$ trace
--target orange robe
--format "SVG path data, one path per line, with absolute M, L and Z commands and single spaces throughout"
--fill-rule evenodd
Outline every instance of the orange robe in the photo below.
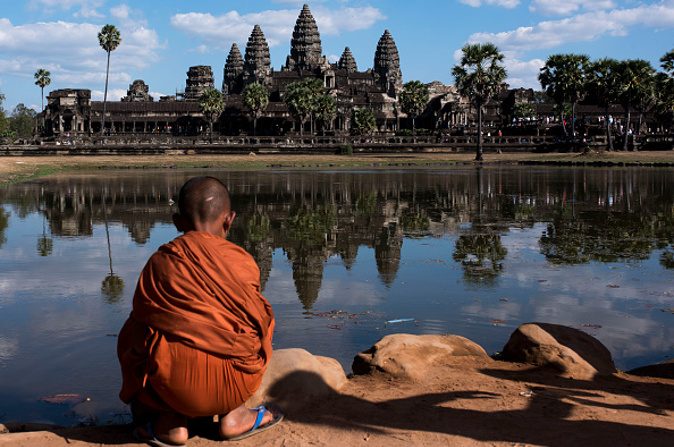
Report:
M 272 353 L 272 336 L 275 322 L 271 306 L 260 293 L 259 270 L 253 258 L 242 248 L 224 239 L 202 232 L 192 231 L 161 247 L 150 259 L 141 273 L 133 300 L 133 309 L 118 337 L 118 353 L 123 381 L 120 397 L 126 404 L 135 400 L 158 411 L 173 411 L 189 417 L 209 416 L 227 413 L 245 402 L 258 388 Z

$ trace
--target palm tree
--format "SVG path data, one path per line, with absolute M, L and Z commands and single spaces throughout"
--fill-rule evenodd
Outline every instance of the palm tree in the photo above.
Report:
M 665 123 L 671 128 L 674 117 L 674 50 L 671 50 L 660 59 L 662 72 L 657 73 L 656 78 L 657 106 L 658 114 Z
M 34 75 L 35 80 L 35 85 L 37 85 L 41 88 L 42 110 L 44 110 L 44 88 L 51 83 L 50 73 L 47 69 L 39 68 Z
M 623 136 L 623 150 L 627 150 L 630 125 L 631 113 L 633 107 L 642 105 L 654 92 L 655 71 L 648 61 L 639 59 L 621 61 L 618 67 L 621 91 L 620 98 L 620 102 L 623 106 L 625 110 L 625 122 Z
M 620 82 L 618 78 L 619 74 L 618 69 L 619 63 L 616 59 L 604 58 L 590 64 L 588 71 L 588 88 L 599 105 L 604 107 L 604 117 L 607 140 L 607 150 L 611 151 L 614 150 L 611 128 L 609 110 L 611 106 L 619 101 L 620 95 Z
M 306 122 L 312 115 L 315 111 L 318 98 L 322 93 L 323 89 L 323 85 L 320 80 L 312 78 L 292 83 L 288 85 L 284 98 L 284 100 L 290 112 L 300 120 L 300 135 L 303 136 L 303 130 Z
M 467 44 L 462 49 L 462 57 L 459 64 L 453 67 L 452 74 L 455 79 L 456 86 L 459 93 L 469 98 L 478 111 L 478 138 L 475 161 L 482 161 L 482 120 L 483 106 L 498 93 L 507 76 L 507 72 L 502 64 L 504 56 L 492 42 L 484 44 Z
M 106 24 L 98 34 L 99 45 L 100 45 L 102 49 L 106 51 L 107 55 L 106 75 L 104 95 L 103 106 L 103 112 L 101 124 L 101 134 L 103 134 L 105 129 L 105 121 L 107 101 L 108 83 L 109 78 L 110 56 L 111 52 L 115 50 L 121 43 L 121 36 L 119 30 L 114 25 Z
M 400 102 L 402 111 L 412 117 L 413 135 L 417 134 L 416 133 L 415 118 L 423 112 L 429 100 L 429 91 L 427 86 L 419 81 L 410 81 L 404 84 L 402 92 L 400 94 Z
M 326 125 L 330 127 L 332 122 L 336 116 L 337 110 L 337 106 L 336 101 L 334 97 L 328 94 L 324 94 L 319 96 L 316 102 L 316 106 L 315 113 L 316 120 L 321 122 L 322 130 L 325 135 Z
M 209 124 L 209 141 L 212 142 L 213 128 L 213 124 L 220 116 L 224 109 L 225 104 L 224 97 L 220 91 L 212 87 L 204 90 L 202 95 L 199 100 L 200 107 Z
M 256 135 L 257 121 L 258 119 L 266 108 L 269 102 L 269 94 L 266 88 L 261 84 L 255 81 L 254 83 L 247 85 L 243 91 L 243 103 L 252 113 L 254 125 L 253 128 L 253 135 Z
M 588 56 L 584 55 L 570 54 L 556 54 L 549 57 L 544 67 L 540 69 L 539 80 L 542 87 L 547 93 L 561 108 L 565 102 L 571 103 L 572 107 L 572 136 L 575 141 L 575 112 L 577 103 L 584 97 L 585 93 L 589 60 Z M 565 135 L 567 128 L 563 125 Z M 563 114 L 561 120 L 563 124 Z

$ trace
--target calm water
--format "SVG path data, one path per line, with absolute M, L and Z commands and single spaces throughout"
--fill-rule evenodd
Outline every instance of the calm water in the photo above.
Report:
M 674 175 L 672 170 L 634 169 L 469 168 L 443 171 L 294 172 L 241 173 L 209 171 L 230 185 L 238 217 L 230 238 L 247 249 L 260 265 L 264 290 L 278 317 L 275 347 L 303 347 L 314 353 L 338 358 L 348 371 L 353 356 L 389 332 L 454 333 L 470 337 L 491 352 L 500 350 L 514 328 L 524 321 L 545 321 L 578 327 L 599 338 L 612 352 L 620 368 L 627 369 L 674 356 Z M 0 422 L 15 420 L 53 422 L 62 424 L 128 422 L 127 409 L 116 399 L 120 378 L 115 352 L 116 335 L 130 310 L 137 275 L 153 250 L 178 235 L 170 222 L 170 200 L 193 171 L 89 174 L 35 181 L 0 189 Z M 59 393 L 74 393 L 91 400 L 53 404 L 39 399 Z M 387 320 L 408 318 L 416 321 L 388 325 Z

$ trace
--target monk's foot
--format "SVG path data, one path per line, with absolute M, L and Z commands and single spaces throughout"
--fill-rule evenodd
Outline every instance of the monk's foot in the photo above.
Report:
M 250 409 L 242 405 L 229 413 L 225 416 L 220 418 L 220 436 L 226 439 L 235 438 L 251 430 L 255 423 L 258 413 L 258 409 Z M 259 426 L 262 427 L 272 422 L 281 415 L 280 410 L 273 406 L 267 406 L 267 410 L 264 414 Z
M 189 433 L 186 424 L 186 418 L 180 415 L 172 413 L 160 413 L 157 417 L 154 423 L 146 426 L 140 426 L 135 429 L 142 440 L 149 440 L 156 439 L 166 444 L 178 446 L 184 445 L 188 440 Z

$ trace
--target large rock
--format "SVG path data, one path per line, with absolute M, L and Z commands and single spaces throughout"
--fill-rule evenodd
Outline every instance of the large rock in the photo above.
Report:
M 259 389 L 247 402 L 247 406 L 256 406 L 264 402 L 273 402 L 279 405 L 286 411 L 296 409 L 318 398 L 334 394 L 346 384 L 347 378 L 343 369 L 339 362 L 333 358 L 316 356 L 303 349 L 286 349 L 274 350 L 273 355 Z
M 448 363 L 454 358 L 461 356 L 473 356 L 488 360 L 488 356 L 484 349 L 475 343 L 463 337 L 452 335 L 425 335 L 393 334 L 384 337 L 368 350 L 358 354 L 355 358 L 352 367 L 354 374 L 369 374 L 376 371 L 384 372 L 396 377 L 417 380 L 422 380 L 430 367 Z
M 671 359 L 660 363 L 641 367 L 628 371 L 628 375 L 629 374 L 640 376 L 663 378 L 670 379 L 674 379 L 674 359 Z
M 617 372 L 610 353 L 607 348 L 594 338 L 586 333 L 576 329 L 559 325 L 543 323 L 526 323 L 516 329 L 503 349 L 502 356 L 504 360 L 526 363 L 542 366 L 549 366 L 559 371 L 563 377 L 585 380 L 591 380 L 597 375 L 608 375 Z

